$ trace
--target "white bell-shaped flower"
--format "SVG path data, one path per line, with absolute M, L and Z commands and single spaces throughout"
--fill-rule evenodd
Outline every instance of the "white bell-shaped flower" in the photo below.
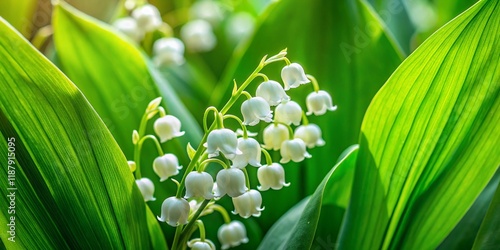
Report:
M 289 133 L 288 129 L 285 125 L 281 124 L 270 124 L 264 129 L 263 134 L 264 147 L 267 149 L 279 150 L 281 147 L 282 142 L 289 139 Z
M 178 137 L 179 137 L 185 134 L 185 132 L 184 131 L 180 131 L 181 127 L 181 123 L 179 119 L 176 117 L 171 115 L 167 115 L 157 119 L 154 123 L 154 130 L 156 134 L 160 137 L 160 142 L 162 143 L 173 138 Z
M 153 201 L 157 199 L 153 196 L 154 194 L 155 189 L 154 184 L 150 179 L 146 178 L 142 178 L 135 181 L 135 182 L 143 196 L 145 202 L 146 201 Z
M 214 183 L 211 175 L 206 172 L 200 172 L 194 171 L 187 174 L 185 181 L 186 193 L 187 194 L 183 197 L 187 199 L 193 197 L 202 197 L 205 199 L 212 199 L 213 197 L 212 191 Z
M 184 57 L 184 45 L 181 40 L 173 37 L 168 38 L 161 38 L 155 41 L 153 48 L 153 60 L 157 66 L 170 65 L 179 65 L 183 64 L 185 60 Z
M 282 157 L 282 158 L 279 163 L 287 163 L 291 160 L 295 162 L 300 162 L 304 160 L 304 158 L 310 158 L 311 156 L 306 150 L 306 145 L 305 143 L 302 139 L 296 138 L 292 140 L 287 140 L 282 143 L 280 153 Z
M 243 223 L 235 220 L 227 224 L 224 224 L 219 227 L 217 235 L 219 240 L 221 244 L 221 249 L 227 249 L 231 247 L 235 247 L 243 243 L 243 244 L 248 242 L 247 234 L 246 229 Z
M 232 160 L 237 155 L 241 154 L 241 151 L 237 147 L 238 143 L 236 133 L 231 130 L 223 128 L 224 129 L 216 129 L 210 132 L 207 138 L 207 142 L 203 145 L 207 147 L 207 151 L 209 158 L 215 157 L 219 155 L 219 152 L 222 152 L 226 158 Z
M 325 91 L 321 90 L 317 91 L 319 92 L 313 92 L 308 95 L 306 99 L 306 105 L 308 110 L 306 114 L 309 115 L 313 114 L 313 112 L 316 116 L 325 114 L 327 110 L 332 111 L 336 110 L 336 106 L 332 106 L 332 99 L 329 93 Z
M 303 140 L 308 148 L 312 148 L 316 146 L 323 146 L 326 142 L 322 139 L 322 135 L 321 130 L 319 126 L 315 124 L 309 124 L 307 125 L 302 125 L 296 128 L 294 135 L 294 138 L 299 138 Z
M 281 76 L 284 83 L 284 88 L 285 90 L 289 90 L 291 88 L 295 88 L 303 84 L 309 83 L 310 81 L 305 74 L 304 70 L 300 64 L 296 63 L 291 63 L 291 64 L 284 67 L 281 72 Z
M 286 124 L 289 125 L 293 123 L 296 126 L 300 124 L 302 117 L 302 109 L 299 104 L 293 101 L 283 101 L 283 102 L 279 104 L 276 108 L 275 113 L 275 120 Z
M 134 172 L 136 169 L 136 165 L 135 161 L 128 161 L 129 168 L 131 172 Z
M 144 33 L 139 27 L 136 20 L 130 17 L 126 17 L 118 19 L 113 23 L 113 27 L 115 28 L 137 43 L 141 41 L 144 37 Z
M 190 7 L 190 12 L 192 19 L 201 19 L 207 21 L 212 25 L 215 26 L 221 22 L 224 19 L 223 10 L 219 3 L 219 2 L 211 0 L 203 0 L 201 1 L 197 1 Z
M 217 187 L 215 191 L 215 197 L 221 197 L 226 194 L 231 197 L 237 197 L 245 193 L 247 189 L 245 185 L 245 175 L 241 169 L 236 168 L 232 168 L 220 170 L 216 177 Z
M 269 105 L 265 99 L 260 97 L 254 97 L 244 101 L 241 107 L 241 112 L 244 118 L 243 124 L 253 126 L 259 123 L 260 119 L 268 123 L 272 121 L 272 112 Z
M 163 201 L 161 209 L 161 217 L 157 217 L 158 221 L 165 222 L 171 226 L 176 227 L 179 225 L 183 225 L 188 223 L 188 219 L 190 208 L 189 203 L 185 199 L 174 197 L 169 197 Z
M 256 92 L 256 96 L 263 98 L 272 106 L 276 106 L 277 105 L 283 101 L 287 101 L 291 99 L 290 98 L 286 93 L 282 86 L 278 82 L 271 80 L 262 83 L 258 86 Z
M 150 4 L 146 4 L 137 8 L 132 11 L 131 15 L 137 22 L 138 27 L 144 31 L 144 32 L 148 32 L 153 31 L 159 28 L 163 22 L 159 11 L 156 7 Z
M 236 155 L 233 161 L 233 167 L 240 168 L 240 169 L 245 167 L 249 164 L 255 167 L 259 167 L 261 166 L 260 162 L 261 158 L 261 149 L 260 145 L 258 141 L 252 138 L 238 138 L 238 149 L 243 153 L 239 155 Z
M 181 28 L 180 35 L 186 46 L 188 50 L 195 52 L 204 52 L 212 50 L 215 46 L 217 41 L 215 34 L 214 34 L 211 26 L 206 20 L 197 19 L 187 23 Z
M 213 242 L 205 238 L 203 242 L 200 238 L 196 238 L 191 240 L 186 244 L 192 249 L 190 250 L 216 250 L 216 248 Z
M 262 201 L 262 197 L 260 193 L 256 190 L 251 189 L 245 193 L 237 197 L 232 198 L 235 209 L 232 213 L 237 214 L 244 218 L 249 218 L 250 216 L 259 217 L 264 209 L 265 208 L 261 208 Z
M 285 182 L 285 175 L 284 168 L 278 163 L 273 163 L 270 165 L 265 165 L 259 168 L 257 174 L 258 179 L 261 186 L 258 186 L 258 190 L 265 191 L 271 188 L 275 190 L 279 190 L 284 187 L 287 187 L 291 184 Z
M 179 164 L 178 158 L 173 154 L 169 153 L 162 156 L 157 157 L 154 161 L 153 164 L 153 169 L 156 174 L 160 177 L 160 181 L 162 182 L 168 179 L 169 177 L 177 175 L 179 173 L 179 169 L 182 169 L 182 165 L 181 167 Z

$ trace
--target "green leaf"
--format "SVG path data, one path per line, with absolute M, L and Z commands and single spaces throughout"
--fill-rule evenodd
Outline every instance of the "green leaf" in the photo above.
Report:
M 12 235 L 5 230 L 0 231 L 2 241 L 8 249 L 116 249 L 150 248 L 150 238 L 146 220 L 147 209 L 130 173 L 125 157 L 100 118 L 77 87 L 51 63 L 8 25 L 4 20 L 0 18 L 0 76 L 0 88 L 3 92 L 0 96 L 0 151 L 7 165 L 7 154 L 13 159 L 0 174 L 1 179 L 10 182 L 0 190 L 2 204 L 9 204 L 12 208 L 4 207 L 0 213 L 0 224 L 5 225 L 15 221 L 15 243 L 7 239 Z
M 500 186 L 499 184 L 496 191 L 487 213 L 482 223 L 478 234 L 475 241 L 472 249 L 476 250 L 479 249 L 497 249 L 500 244 L 500 190 Z
M 356 168 L 352 195 L 340 239 L 340 249 L 434 249 L 447 236 L 468 210 L 500 165 L 500 131 L 498 127 L 500 120 L 500 48 L 499 43 L 500 3 L 495 0 L 485 0 L 480 2 L 435 33 L 398 68 L 371 103 L 363 122 L 359 154 Z
M 0 3 L 0 16 L 6 20 L 27 38 L 31 37 L 34 21 L 47 21 L 50 17 L 50 10 L 44 9 L 40 9 L 39 12 L 38 19 L 34 20 L 34 14 L 37 8 L 37 0 L 2 0 Z
M 345 182 L 350 182 L 348 173 L 353 171 L 355 165 L 358 147 L 350 147 L 345 156 L 330 170 L 314 193 L 297 204 L 278 220 L 268 232 L 259 247 L 259 249 L 310 249 L 315 237 L 317 224 L 328 223 L 327 221 L 319 221 L 320 216 L 323 205 L 327 204 L 338 205 L 342 206 L 342 204 L 347 205 L 340 199 L 332 198 L 332 193 L 341 190 L 345 190 L 350 191 L 350 185 L 344 186 Z M 323 240 L 320 235 L 315 244 L 321 243 Z
M 233 88 L 233 77 L 240 85 L 252 71 L 264 54 L 273 55 L 288 47 L 288 56 L 292 62 L 298 62 L 304 67 L 305 71 L 318 79 L 320 87 L 332 94 L 334 102 L 339 107 L 337 111 L 328 113 L 320 117 L 311 116 L 309 120 L 321 127 L 327 145 L 309 150 L 313 157 L 300 166 L 289 164 L 285 167 L 288 181 L 295 183 L 282 193 L 264 194 L 263 199 L 275 201 L 273 208 L 277 214 L 282 214 L 308 194 L 312 194 L 332 166 L 324 163 L 324 159 L 336 158 L 345 148 L 358 142 L 359 130 L 364 113 L 374 95 L 402 60 L 402 54 L 386 31 L 369 5 L 364 1 L 341 0 L 337 1 L 325 0 L 283 0 L 271 5 L 263 15 L 263 19 L 250 42 L 236 53 L 218 88 L 214 93 L 213 102 L 220 107 L 229 97 Z M 305 97 L 314 90 L 311 85 L 304 85 L 297 89 L 289 90 L 289 95 L 305 109 Z M 280 72 L 285 63 L 277 63 L 265 68 L 263 72 L 273 80 L 281 82 Z M 263 213 L 259 220 L 263 228 L 269 228 L 275 220 L 270 213 Z M 256 81 L 249 86 L 249 93 L 254 94 L 259 82 Z M 233 109 L 233 113 L 240 114 L 239 109 Z

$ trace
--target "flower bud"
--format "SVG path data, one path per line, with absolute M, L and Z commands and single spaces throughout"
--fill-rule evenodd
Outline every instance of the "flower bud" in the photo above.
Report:
M 161 209 L 161 217 L 157 217 L 160 222 L 165 222 L 171 226 L 176 227 L 179 225 L 183 225 L 188 223 L 188 217 L 190 209 L 189 203 L 185 200 L 181 198 L 173 197 L 166 198 L 163 203 Z
M 245 227 L 243 223 L 239 221 L 233 221 L 229 223 L 221 225 L 218 231 L 217 235 L 220 242 L 222 244 L 221 249 L 227 249 L 231 247 L 235 247 L 243 243 L 243 244 L 248 242 L 247 233 Z
M 325 114 L 327 110 L 333 111 L 336 110 L 336 106 L 332 106 L 332 99 L 329 93 L 325 91 L 321 90 L 317 91 L 319 92 L 313 92 L 308 95 L 306 99 L 306 105 L 308 110 L 306 114 L 310 116 L 313 112 L 316 116 Z
M 238 138 L 238 149 L 243 153 L 240 155 L 236 155 L 233 161 L 233 167 L 238 168 L 244 168 L 249 164 L 255 167 L 259 167 L 261 166 L 260 162 L 261 158 L 261 150 L 260 145 L 258 141 L 252 138 Z
M 282 101 L 286 101 L 290 100 L 290 98 L 286 93 L 283 88 L 278 82 L 271 80 L 270 80 L 260 84 L 257 88 L 256 92 L 256 96 L 260 97 L 266 100 L 271 106 L 275 106 L 282 102 Z
M 144 31 L 144 32 L 148 32 L 153 31 L 160 27 L 163 22 L 160 13 L 156 7 L 150 4 L 146 4 L 144 5 L 139 7 L 132 11 L 131 15 L 137 22 L 138 27 Z
M 312 148 L 316 146 L 323 146 L 325 143 L 321 136 L 321 131 L 320 127 L 315 124 L 310 124 L 306 125 L 302 125 L 296 128 L 294 135 L 294 138 L 298 138 L 303 140 L 308 148 Z
M 204 52 L 212 50 L 216 44 L 216 38 L 213 32 L 212 28 L 208 22 L 200 19 L 194 20 L 189 22 L 182 27 L 180 33 L 182 39 L 185 43 L 187 48 L 191 51 L 196 52 Z
M 221 151 L 226 158 L 232 160 L 237 155 L 241 154 L 241 151 L 237 147 L 238 143 L 236 133 L 228 129 L 222 128 L 224 129 L 216 129 L 210 132 L 207 138 L 207 142 L 203 145 L 207 148 L 208 157 L 211 158 L 218 156 Z
M 268 123 L 272 121 L 272 112 L 269 105 L 266 100 L 260 97 L 254 97 L 250 99 L 243 102 L 241 108 L 241 112 L 244 118 L 243 124 L 253 126 L 259 123 L 260 119 Z
M 180 65 L 184 63 L 184 45 L 180 39 L 174 38 L 161 38 L 156 40 L 153 46 L 153 51 L 154 61 L 157 66 L 170 65 Z
M 206 238 L 203 242 L 200 238 L 196 238 L 191 240 L 186 244 L 192 249 L 190 250 L 216 250 L 216 248 L 213 242 L 207 239 Z
M 264 147 L 267 149 L 279 150 L 281 147 L 282 142 L 289 139 L 289 134 L 288 129 L 285 125 L 281 124 L 270 124 L 264 129 L 263 134 Z
M 157 199 L 153 196 L 155 188 L 153 183 L 150 179 L 146 178 L 142 178 L 135 181 L 135 182 L 142 194 L 145 202 L 149 201 L 153 201 Z
M 129 168 L 131 172 L 134 172 L 136 169 L 136 165 L 135 161 L 128 161 Z
M 300 64 L 296 63 L 291 63 L 291 64 L 284 67 L 281 72 L 281 76 L 284 83 L 284 88 L 285 90 L 289 90 L 291 88 L 295 88 L 303 84 L 309 83 L 310 81 L 305 74 L 304 70 Z
M 180 131 L 181 125 L 181 123 L 179 119 L 174 116 L 170 115 L 166 115 L 157 119 L 154 123 L 154 130 L 156 134 L 160 137 L 160 142 L 162 143 L 173 138 L 182 136 L 185 132 L 184 131 Z
M 302 109 L 299 104 L 293 101 L 283 101 L 283 102 L 279 104 L 276 108 L 275 113 L 275 120 L 286 124 L 289 125 L 293 123 L 296 126 L 300 124 L 302 117 Z
M 130 17 L 126 17 L 118 19 L 113 23 L 113 27 L 115 28 L 134 41 L 138 43 L 142 40 L 144 36 L 144 32 L 139 28 L 137 23 L 136 20 Z
M 162 156 L 157 157 L 154 161 L 153 164 L 153 169 L 156 174 L 160 177 L 160 181 L 162 182 L 168 179 L 169 177 L 177 175 L 179 172 L 178 170 L 183 168 L 179 165 L 178 158 L 173 154 L 169 153 Z
M 265 165 L 259 168 L 257 174 L 259 182 L 262 185 L 258 187 L 258 190 L 265 191 L 271 188 L 275 190 L 280 190 L 283 186 L 287 187 L 291 184 L 285 182 L 284 169 L 280 164 L 276 163 L 272 163 L 271 165 Z
M 244 218 L 249 218 L 250 216 L 259 217 L 264 208 L 261 208 L 262 200 L 261 194 L 257 191 L 252 189 L 237 197 L 232 198 L 235 209 L 232 213 L 237 214 Z
M 214 183 L 211 175 L 206 172 L 200 172 L 194 171 L 189 173 L 186 177 L 185 181 L 186 191 L 186 195 L 183 197 L 187 199 L 193 197 L 202 197 L 205 199 L 213 199 L 212 191 Z
M 287 140 L 282 143 L 280 152 L 282 157 L 282 158 L 279 163 L 287 163 L 291 160 L 295 162 L 300 162 L 304 160 L 304 158 L 310 158 L 311 156 L 306 150 L 306 145 L 305 143 L 302 139 L 296 138 L 292 140 Z
M 237 168 L 231 168 L 225 169 L 219 171 L 216 177 L 217 187 L 215 191 L 215 197 L 221 197 L 226 194 L 231 197 L 236 197 L 244 194 L 247 189 L 245 185 L 246 180 L 243 171 Z

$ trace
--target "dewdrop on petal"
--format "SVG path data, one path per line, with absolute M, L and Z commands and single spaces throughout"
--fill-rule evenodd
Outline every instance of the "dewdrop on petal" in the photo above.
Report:
M 185 199 L 174 197 L 170 197 L 165 199 L 161 207 L 161 217 L 157 217 L 158 221 L 165 222 L 171 226 L 176 227 L 179 225 L 183 225 L 188 223 L 188 217 L 190 209 L 189 203 Z
M 156 134 L 160 137 L 160 142 L 162 143 L 173 138 L 182 136 L 185 132 L 184 131 L 180 131 L 181 127 L 181 123 L 179 119 L 174 116 L 170 115 L 166 115 L 157 119 L 154 123 L 154 130 Z
M 204 52 L 212 50 L 215 46 L 217 41 L 214 33 L 213 32 L 212 28 L 208 22 L 204 20 L 199 19 L 191 21 L 186 24 L 181 28 L 180 35 L 186 46 L 188 50 L 195 52 Z
M 182 165 L 181 167 L 179 164 L 178 158 L 173 154 L 169 153 L 162 156 L 157 157 L 154 161 L 153 164 L 153 169 L 156 174 L 160 177 L 160 181 L 162 182 L 168 179 L 169 177 L 177 175 L 179 173 L 179 169 L 182 169 Z
M 282 158 L 279 163 L 287 163 L 291 160 L 295 162 L 300 162 L 304 160 L 304 158 L 310 158 L 311 156 L 306 150 L 306 145 L 305 143 L 302 139 L 296 138 L 292 140 L 287 140 L 282 143 L 280 151 Z
M 317 116 L 325 114 L 327 110 L 332 111 L 337 110 L 336 106 L 332 106 L 332 99 L 329 93 L 325 91 L 321 90 L 317 91 L 319 92 L 313 92 L 308 95 L 306 99 L 306 105 L 308 110 L 306 114 L 309 115 L 313 114 Z
M 191 240 L 187 243 L 187 246 L 191 248 L 191 250 L 216 250 L 216 248 L 213 242 L 207 239 L 206 238 L 203 242 L 200 238 L 196 238 Z
M 156 7 L 150 4 L 146 4 L 144 5 L 139 7 L 132 11 L 131 15 L 137 22 L 138 27 L 144 31 L 144 32 L 148 32 L 153 31 L 160 27 L 163 22 L 160 13 Z
M 214 184 L 212 176 L 206 172 L 202 172 L 192 171 L 187 175 L 185 180 L 186 194 L 183 198 L 201 197 L 208 200 L 213 198 L 212 190 Z
M 111 25 L 125 35 L 130 38 L 134 41 L 138 43 L 139 42 L 143 39 L 144 35 L 144 33 L 140 28 L 137 23 L 136 20 L 130 17 L 126 17 L 118 19 Z
M 310 81 L 305 74 L 304 70 L 300 64 L 296 63 L 291 63 L 291 64 L 284 67 L 281 72 L 281 76 L 284 84 L 284 90 L 288 90 L 291 88 L 295 88 L 303 84 L 309 83 Z
M 243 223 L 237 220 L 229 222 L 231 223 L 221 225 L 218 230 L 217 235 L 219 240 L 221 244 L 221 249 L 227 249 L 231 247 L 235 247 L 243 243 L 243 244 L 248 242 L 247 234 L 246 229 Z
M 136 165 L 135 161 L 128 161 L 129 168 L 131 172 L 134 172 L 136 169 Z
M 184 57 L 184 45 L 181 40 L 172 37 L 170 38 L 161 38 L 155 41 L 153 48 L 153 60 L 157 66 L 170 65 L 179 65 L 183 64 L 185 60 Z
M 322 138 L 321 133 L 322 135 L 321 130 L 319 126 L 315 124 L 309 124 L 305 125 L 302 125 L 296 128 L 294 135 L 294 138 L 299 138 L 303 140 L 308 148 L 312 148 L 316 146 L 322 146 L 326 143 L 325 142 Z
M 282 142 L 289 139 L 289 133 L 288 129 L 285 125 L 281 124 L 274 124 L 274 123 L 269 125 L 264 129 L 263 134 L 264 147 L 267 149 L 279 150 L 281 147 Z
M 265 208 L 261 208 L 262 201 L 262 197 L 260 193 L 256 190 L 252 189 L 241 195 L 237 197 L 232 198 L 235 209 L 232 213 L 236 215 L 237 214 L 246 219 L 250 217 L 250 216 L 259 217 L 264 209 Z
M 302 117 L 302 109 L 299 104 L 293 101 L 284 101 L 278 105 L 275 110 L 275 120 L 286 124 L 289 125 L 293 123 L 296 126 L 300 124 Z
M 256 92 L 256 96 L 260 97 L 266 100 L 271 106 L 275 106 L 282 102 L 282 101 L 286 101 L 290 100 L 290 98 L 286 93 L 282 86 L 278 82 L 271 80 L 262 83 L 258 86 Z
M 253 126 L 258 124 L 260 120 L 268 123 L 272 121 L 272 112 L 269 105 L 265 99 L 260 97 L 254 97 L 244 101 L 241 107 L 241 112 L 244 118 L 243 124 L 246 125 Z
M 208 157 L 211 158 L 218 156 L 221 151 L 225 157 L 231 160 L 237 155 L 241 154 L 241 151 L 237 147 L 238 141 L 237 143 L 237 138 L 236 133 L 231 130 L 223 128 L 224 129 L 216 129 L 210 132 L 207 138 L 207 142 L 203 145 L 207 148 Z
M 285 175 L 284 168 L 278 163 L 273 163 L 270 165 L 265 165 L 259 168 L 257 174 L 258 179 L 261 186 L 258 186 L 258 190 L 265 191 L 271 188 L 275 190 L 279 190 L 285 187 L 287 187 L 291 184 L 285 182 Z
M 153 183 L 150 179 L 146 178 L 142 178 L 135 181 L 135 182 L 142 194 L 144 199 L 144 201 L 153 201 L 157 199 L 153 196 L 155 188 Z
M 245 185 L 245 175 L 243 171 L 237 168 L 231 168 L 227 169 L 223 169 L 218 172 L 216 179 L 217 187 L 215 191 L 215 197 L 221 197 L 226 194 L 231 197 L 236 197 L 241 195 L 245 193 L 247 189 Z
M 244 168 L 249 164 L 255 167 L 259 167 L 261 166 L 260 162 L 261 158 L 261 149 L 260 145 L 258 141 L 252 138 L 238 138 L 238 149 L 243 153 L 239 155 L 236 155 L 233 160 L 233 167 L 238 168 Z

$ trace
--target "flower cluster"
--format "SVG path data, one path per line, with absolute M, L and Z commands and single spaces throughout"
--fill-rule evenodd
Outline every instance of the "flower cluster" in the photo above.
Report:
M 215 249 L 213 243 L 205 237 L 204 226 L 200 218 L 215 211 L 220 212 L 226 222 L 218 229 L 218 237 L 223 249 L 236 246 L 247 241 L 246 230 L 243 223 L 231 220 L 226 210 L 215 202 L 226 195 L 232 199 L 234 209 L 232 213 L 243 218 L 259 217 L 264 209 L 261 192 L 271 189 L 278 190 L 291 184 L 285 181 L 285 170 L 282 164 L 292 161 L 300 162 L 311 156 L 306 149 L 324 145 L 320 127 L 308 122 L 306 114 L 323 115 L 328 110 L 335 110 L 330 96 L 327 92 L 320 90 L 317 81 L 313 76 L 305 74 L 301 64 L 289 62 L 285 50 L 269 58 L 264 57 L 255 72 L 238 87 L 236 83 L 231 98 L 221 110 L 211 106 L 205 111 L 203 126 L 205 133 L 200 144 L 196 150 L 188 144 L 188 154 L 191 160 L 180 182 L 172 179 L 177 185 L 177 192 L 163 201 L 159 220 L 177 228 L 179 234 L 184 233 L 173 241 L 173 250 L 180 244 L 186 244 L 194 249 Z M 153 163 L 153 168 L 161 182 L 178 174 L 180 168 L 178 160 L 173 154 L 163 154 L 160 143 L 183 135 L 180 120 L 171 115 L 166 115 L 159 105 L 161 99 L 155 99 L 147 108 L 143 121 L 146 121 L 159 112 L 160 116 L 154 123 L 154 129 L 159 139 L 152 135 L 144 135 L 144 126 L 142 122 L 139 131 L 133 132 L 133 141 L 139 153 L 143 140 L 150 138 L 155 141 L 160 155 Z M 148 178 L 140 178 L 140 168 L 137 156 L 135 162 L 129 161 L 130 169 L 136 171 L 137 184 L 146 201 L 153 200 L 154 185 Z M 303 111 L 301 106 L 287 95 L 287 91 L 303 85 L 312 85 L 314 91 L 306 97 L 307 113 Z M 281 72 L 282 84 L 275 80 L 271 80 L 264 74 L 259 71 L 267 65 L 279 61 L 286 63 Z M 263 132 L 263 144 L 254 138 L 255 134 L 248 131 L 247 127 L 254 126 L 260 123 L 268 123 Z M 251 188 L 247 170 L 248 166 L 257 168 L 257 178 L 260 185 Z M 240 107 L 242 119 L 236 115 L 227 113 L 241 95 L 246 97 Z M 258 77 L 262 78 L 254 97 L 244 89 Z M 222 167 L 214 177 L 205 170 L 212 162 Z M 225 126 L 228 119 L 238 122 L 240 128 L 235 131 Z M 273 160 L 268 150 L 279 150 L 281 157 L 278 163 Z M 189 240 L 195 226 L 200 230 L 200 238 Z M 213 123 L 208 127 L 209 116 L 213 112 Z M 261 161 L 264 154 L 265 162 Z

